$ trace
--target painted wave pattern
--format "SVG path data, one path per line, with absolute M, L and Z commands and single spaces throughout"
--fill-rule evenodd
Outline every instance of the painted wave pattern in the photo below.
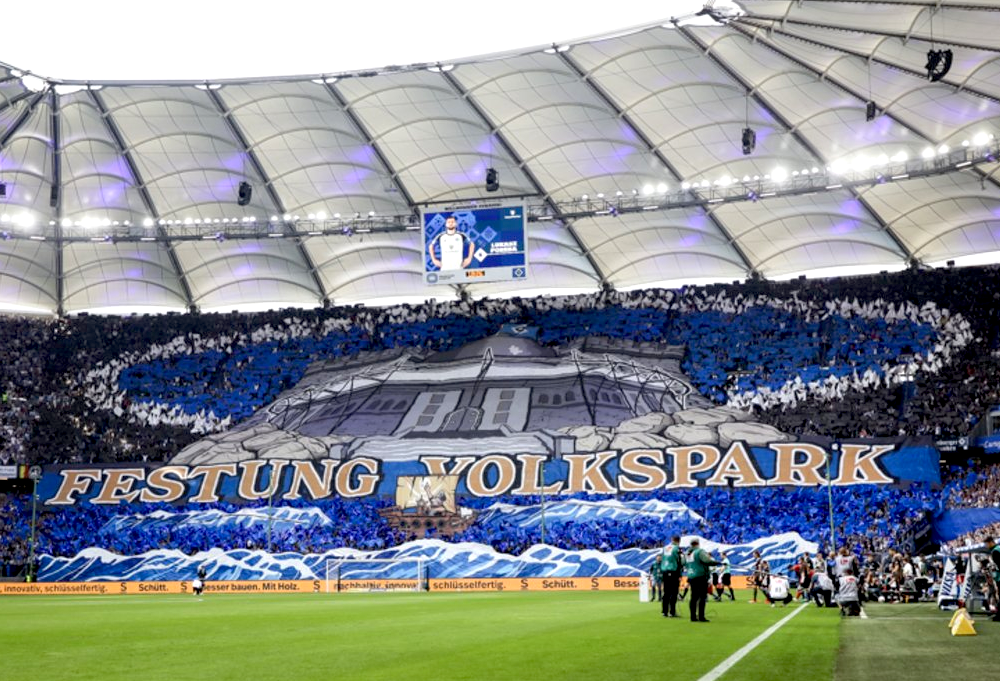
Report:
M 477 519 L 477 525 L 486 527 L 515 526 L 526 529 L 539 527 L 544 516 L 546 522 L 552 524 L 568 522 L 588 522 L 593 521 L 622 523 L 642 518 L 658 520 L 678 519 L 703 520 L 701 516 L 681 502 L 666 502 L 654 499 L 642 501 L 630 501 L 624 502 L 616 500 L 587 501 L 571 500 L 555 500 L 546 504 L 543 510 L 541 505 L 518 506 L 509 504 L 497 503 L 481 511 Z
M 231 513 L 219 510 L 214 510 L 173 513 L 166 511 L 156 511 L 149 514 L 121 515 L 114 517 L 101 528 L 101 532 L 121 533 L 130 530 L 175 529 L 187 529 L 196 527 L 215 528 L 233 527 L 246 528 L 271 526 L 275 532 L 285 532 L 300 528 L 329 527 L 333 525 L 333 521 L 318 508 L 260 507 L 242 509 Z
M 206 568 L 209 580 L 324 579 L 338 572 L 341 579 L 411 579 L 416 576 L 417 562 L 421 560 L 428 578 L 566 577 L 637 576 L 646 572 L 659 549 L 629 549 L 613 552 L 590 550 L 564 550 L 545 545 L 535 545 L 519 556 L 500 553 L 485 545 L 470 543 L 450 543 L 440 540 L 424 539 L 377 551 L 341 548 L 321 554 L 270 553 L 260 550 L 212 550 L 191 555 L 175 550 L 157 550 L 134 556 L 120 556 L 98 548 L 85 549 L 72 558 L 41 556 L 40 581 L 127 581 L 191 580 L 201 565 Z M 709 551 L 728 550 L 734 574 L 748 574 L 752 566 L 752 551 L 757 550 L 770 562 L 773 571 L 786 571 L 800 554 L 817 552 L 817 543 L 805 541 L 797 532 L 766 537 L 744 545 L 723 545 L 702 538 L 702 547 Z M 686 545 L 692 537 L 684 537 L 681 545 Z

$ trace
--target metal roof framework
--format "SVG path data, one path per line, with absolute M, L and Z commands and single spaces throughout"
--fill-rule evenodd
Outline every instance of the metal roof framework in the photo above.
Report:
M 995 147 L 1000 131 L 1000 43 L 995 2 L 743 0 L 738 13 L 664 19 L 660 24 L 569 44 L 460 60 L 454 64 L 414 65 L 361 72 L 206 82 L 91 82 L 44 79 L 37 92 L 25 86 L 24 71 L 0 64 L 0 231 L 11 238 L 0 239 L 0 309 L 57 314 L 91 311 L 225 310 L 389 302 L 456 296 L 459 292 L 422 283 L 423 247 L 413 219 L 426 204 L 483 196 L 486 169 L 499 170 L 502 197 L 522 197 L 531 207 L 528 281 L 469 285 L 467 291 L 477 297 L 622 289 L 737 279 L 872 271 L 1000 253 L 1000 187 Z M 928 81 L 923 64 L 931 46 L 954 50 L 952 70 L 938 82 Z M 893 181 L 856 182 L 847 176 L 884 167 Z M 739 135 L 745 126 L 758 134 L 754 153 L 743 155 Z M 255 188 L 249 206 L 236 205 L 241 181 Z M 348 220 L 372 221 L 371 232 L 336 227 Z M 866 122 L 865 105 L 875 100 L 879 116 Z

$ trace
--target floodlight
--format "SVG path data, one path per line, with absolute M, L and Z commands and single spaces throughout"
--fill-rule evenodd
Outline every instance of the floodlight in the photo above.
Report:
M 928 50 L 926 66 L 927 76 L 930 81 L 936 82 L 942 79 L 950 70 L 952 63 L 953 55 L 951 50 Z
M 239 206 L 246 206 L 250 204 L 252 195 L 252 187 L 248 182 L 244 181 L 238 185 L 238 200 L 237 202 Z

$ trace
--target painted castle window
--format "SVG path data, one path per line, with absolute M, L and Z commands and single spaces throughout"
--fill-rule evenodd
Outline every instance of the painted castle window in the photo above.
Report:
M 417 397 L 399 425 L 399 430 L 408 429 L 424 432 L 434 432 L 439 430 L 447 415 L 457 407 L 461 394 L 460 390 L 453 391 L 429 392 L 420 393 Z
M 499 389 L 493 388 L 487 390 L 482 405 L 484 416 L 480 429 L 496 430 L 499 425 L 505 425 L 515 430 L 523 430 L 527 421 L 527 407 L 530 397 L 530 388 L 519 388 L 515 389 L 505 388 Z

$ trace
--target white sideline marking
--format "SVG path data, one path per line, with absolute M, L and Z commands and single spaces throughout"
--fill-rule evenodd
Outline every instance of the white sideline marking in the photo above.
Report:
M 759 635 L 730 656 L 713 669 L 699 679 L 698 681 L 714 681 L 731 668 L 744 657 L 751 652 L 784 625 L 809 605 L 808 603 L 803 603 L 799 607 Z

